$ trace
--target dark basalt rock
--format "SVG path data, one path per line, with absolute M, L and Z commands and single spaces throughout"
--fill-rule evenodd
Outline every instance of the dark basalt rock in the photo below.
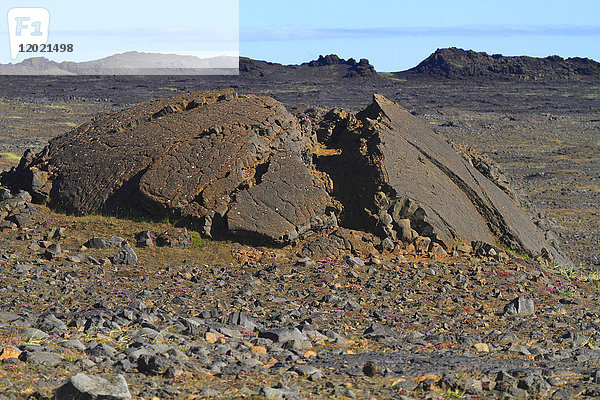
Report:
M 32 192 L 38 200 L 49 200 L 49 205 L 75 214 L 102 213 L 151 216 L 157 218 L 170 217 L 203 227 L 203 233 L 210 235 L 230 222 L 233 232 L 252 233 L 278 243 L 287 242 L 313 227 L 319 228 L 332 219 L 325 213 L 330 197 L 312 176 L 308 165 L 304 163 L 308 149 L 300 133 L 296 118 L 279 103 L 268 97 L 238 96 L 231 90 L 211 92 L 200 92 L 147 102 L 120 112 L 103 115 L 55 139 L 38 155 L 27 154 L 17 169 L 4 176 L 4 181 Z M 256 220 L 252 210 L 262 213 L 260 220 Z M 235 207 L 235 216 L 229 217 L 231 207 Z
M 267 238 L 279 243 L 285 243 L 295 240 L 301 235 L 311 230 L 322 230 L 336 225 L 337 221 L 332 209 L 328 211 L 327 209 L 331 202 L 321 183 L 308 170 L 298 154 L 288 153 L 275 154 L 269 158 L 267 172 L 262 176 L 260 184 L 240 193 L 237 197 L 237 202 L 227 214 L 227 226 L 232 233 L 244 235 L 254 235 Z
M 320 55 L 318 59 L 304 64 L 310 67 L 319 67 L 339 65 L 349 66 L 348 71 L 344 77 L 371 76 L 377 75 L 374 68 L 367 59 L 361 59 L 358 63 L 352 58 L 347 60 L 339 58 L 336 54 L 333 54 L 325 56 Z
M 377 78 L 378 75 L 375 69 L 367 59 L 362 59 L 358 62 L 352 58 L 346 60 L 341 58 L 334 54 L 325 56 L 321 56 L 316 60 L 298 65 L 285 65 L 269 62 L 249 59 L 241 57 L 239 61 L 239 67 L 240 75 L 272 78 L 285 76 L 285 79 L 300 79 L 312 80 L 316 77 L 339 78 Z
M 455 79 L 495 79 L 533 81 L 548 81 L 565 80 L 600 79 L 600 63 L 586 58 L 579 57 L 564 59 L 558 56 L 551 56 L 544 58 L 537 58 L 525 56 L 510 57 L 498 54 L 490 55 L 484 52 L 478 52 L 454 48 L 439 49 L 414 68 L 400 73 L 401 75 L 420 76 Z
M 481 242 L 495 245 L 502 244 L 515 250 L 560 264 L 571 265 L 567 257 L 554 246 L 555 237 L 542 231 L 518 205 L 507 179 L 489 163 L 463 152 L 462 156 L 447 142 L 414 116 L 381 95 L 375 95 L 371 105 L 357 115 L 341 110 L 332 110 L 317 121 L 301 127 L 298 121 L 283 105 L 268 97 L 238 96 L 231 90 L 199 92 L 147 102 L 123 111 L 99 117 L 54 140 L 38 155 L 27 154 L 16 169 L 2 176 L 3 183 L 30 191 L 38 199 L 48 199 L 50 205 L 77 214 L 97 212 L 171 218 L 196 228 L 209 237 L 220 232 L 277 244 L 293 243 L 315 232 L 323 233 L 302 250 L 302 255 L 317 258 L 323 255 L 340 256 L 349 249 L 367 256 L 375 249 L 371 245 L 359 252 L 361 242 L 338 227 L 338 217 L 341 227 L 376 233 L 382 240 L 382 248 L 392 249 L 397 241 L 419 241 L 422 251 L 436 250 L 441 254 L 461 243 Z M 344 60 L 326 56 L 318 64 L 336 65 Z
M 320 157 L 318 164 L 333 180 L 333 196 L 343 204 L 341 225 L 353 228 L 375 230 L 394 240 L 405 235 L 407 219 L 420 236 L 426 236 L 448 249 L 460 242 L 482 241 L 489 243 L 501 242 L 509 247 L 533 256 L 542 256 L 557 263 L 572 265 L 567 257 L 546 241 L 544 234 L 506 192 L 487 178 L 454 150 L 449 144 L 426 125 L 396 104 L 380 95 L 374 95 L 374 101 L 368 108 L 356 115 L 348 114 L 344 120 L 339 114 L 334 115 L 344 129 L 328 128 L 332 135 L 321 135 L 326 139 L 328 147 L 341 150 L 339 154 Z
M 117 375 L 109 380 L 99 376 L 91 375 L 87 375 L 79 373 L 72 377 L 63 385 L 56 390 L 55 397 L 57 400 L 76 399 L 91 399 L 120 400 L 131 399 L 132 397 L 129 391 L 127 383 L 125 379 L 122 375 Z

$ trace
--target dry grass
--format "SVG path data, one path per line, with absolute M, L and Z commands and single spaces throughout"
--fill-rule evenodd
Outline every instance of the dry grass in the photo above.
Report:
M 9 169 L 14 166 L 18 165 L 19 162 L 21 158 L 22 157 L 18 155 L 13 153 L 0 153 L 0 170 L 4 170 Z
M 175 227 L 168 222 L 160 222 L 124 219 L 108 216 L 97 215 L 75 216 L 57 213 L 44 206 L 37 206 L 40 212 L 38 217 L 43 225 L 48 229 L 55 227 L 66 227 L 66 236 L 61 242 L 62 248 L 72 254 L 81 253 L 81 246 L 92 237 L 108 237 L 113 235 L 122 237 L 134 246 L 141 265 L 154 270 L 160 269 L 170 265 L 189 263 L 196 265 L 228 265 L 234 261 L 232 250 L 234 246 L 232 241 L 222 241 L 200 238 L 198 232 L 188 231 L 193 238 L 192 245 L 185 249 L 162 247 L 139 248 L 135 247 L 135 235 L 141 231 L 148 230 L 157 235 Z M 114 256 L 115 249 L 105 249 L 103 250 L 89 250 L 95 258 L 100 258 Z

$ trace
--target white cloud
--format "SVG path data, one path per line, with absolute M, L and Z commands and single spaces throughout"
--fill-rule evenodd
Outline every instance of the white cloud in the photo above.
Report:
M 512 36 L 600 36 L 600 26 L 552 25 L 470 25 L 466 26 L 432 27 L 363 28 L 334 28 L 292 27 L 294 26 L 263 28 L 240 28 L 240 42 L 304 40 L 348 38 L 392 37 L 415 36 L 419 37 L 430 36 L 454 36 L 458 37 L 483 36 L 493 37 Z

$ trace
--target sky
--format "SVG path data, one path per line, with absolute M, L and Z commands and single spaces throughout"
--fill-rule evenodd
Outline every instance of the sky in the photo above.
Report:
M 179 0 L 165 4 L 163 0 L 105 0 L 101 1 L 61 0 L 1 0 L 0 13 L 11 7 L 48 7 L 51 11 L 49 42 L 74 42 L 78 51 L 74 54 L 55 55 L 58 61 L 69 60 L 82 61 L 131 50 L 213 55 L 222 52 L 287 64 L 306 62 L 323 55 L 335 53 L 343 58 L 368 58 L 378 71 L 399 71 L 415 66 L 438 48 L 455 47 L 508 55 L 587 57 L 600 61 L 600 1 L 596 0 L 518 0 L 489 1 L 485 0 L 431 0 L 427 1 L 377 0 Z M 8 49 L 8 29 L 6 17 L 0 17 L 0 63 L 12 62 Z

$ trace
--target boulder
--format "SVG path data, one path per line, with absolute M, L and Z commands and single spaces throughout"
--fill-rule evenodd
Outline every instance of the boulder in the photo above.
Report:
M 374 95 L 372 104 L 358 114 L 334 109 L 306 127 L 280 103 L 269 97 L 240 96 L 229 90 L 189 93 L 170 98 L 150 101 L 119 112 L 103 115 L 53 140 L 38 155 L 26 154 L 16 169 L 2 175 L 2 182 L 15 189 L 27 189 L 37 199 L 48 199 L 49 205 L 75 214 L 102 213 L 149 216 L 157 219 L 168 218 L 208 236 L 227 234 L 255 242 L 283 245 L 299 241 L 311 235 L 315 238 L 301 249 L 302 256 L 313 258 L 342 258 L 349 250 L 363 257 L 374 254 L 375 248 L 391 252 L 399 241 L 411 242 L 424 253 L 434 251 L 439 257 L 462 243 L 484 243 L 504 247 L 557 264 L 574 265 L 556 246 L 556 237 L 541 229 L 519 205 L 504 176 L 490 163 L 463 152 L 459 154 L 451 145 L 428 126 L 398 105 L 380 95 Z M 184 228 L 158 236 L 156 244 L 186 247 L 192 238 Z M 352 230 L 375 233 L 380 239 L 370 242 L 348 234 Z M 337 58 L 330 57 L 322 62 L 337 63 Z M 354 64 L 363 67 L 369 63 L 362 61 Z
M 507 80 L 534 81 L 561 81 L 584 80 L 597 80 L 600 75 L 600 63 L 590 59 L 577 57 L 565 59 L 558 56 L 551 56 L 543 58 L 538 58 L 526 56 L 505 56 L 498 54 L 490 54 L 457 48 L 443 48 L 436 51 L 418 65 L 410 70 L 397 73 L 397 76 L 402 78 L 429 77 L 452 79 Z
M 181 220 L 202 228 L 203 233 L 210 235 L 219 229 L 226 230 L 229 225 L 233 233 L 255 236 L 277 243 L 285 243 L 303 233 L 331 223 L 332 219 L 327 208 L 330 200 L 324 188 L 312 174 L 307 143 L 301 135 L 297 119 L 278 102 L 269 97 L 239 96 L 229 90 L 190 93 L 167 99 L 153 100 L 116 113 L 105 114 L 53 140 L 38 154 L 25 156 L 17 168 L 3 176 L 3 180 L 12 186 L 29 190 L 37 198 L 49 199 L 49 206 L 75 214 L 101 213 Z
M 454 150 L 450 144 L 425 124 L 395 103 L 380 95 L 374 95 L 372 104 L 356 116 L 348 115 L 344 121 L 338 113 L 337 118 L 345 129 L 328 129 L 337 136 L 327 135 L 326 146 L 340 151 L 336 154 L 320 156 L 317 165 L 333 179 L 333 197 L 343 205 L 341 225 L 359 229 L 379 230 L 380 235 L 392 238 L 413 238 L 415 233 L 442 245 L 447 250 L 462 242 L 480 241 L 488 243 L 501 243 L 515 250 L 533 256 L 544 256 L 547 260 L 558 263 L 572 265 L 571 260 L 545 240 L 545 235 L 507 192 L 487 178 Z M 388 215 L 393 220 L 390 230 Z M 360 123 L 351 122 L 356 117 Z

